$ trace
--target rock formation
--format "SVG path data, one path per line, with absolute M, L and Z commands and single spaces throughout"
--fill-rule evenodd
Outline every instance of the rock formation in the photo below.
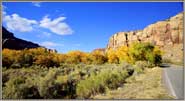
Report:
M 183 40 L 183 13 L 180 13 L 175 16 L 171 17 L 171 18 L 164 21 L 159 21 L 155 23 L 148 26 L 142 30 L 133 31 L 125 32 L 119 32 L 113 35 L 109 40 L 109 42 L 107 46 L 107 49 L 111 48 L 115 49 L 118 47 L 125 45 L 129 46 L 131 43 L 136 42 L 150 42 L 158 46 L 163 50 L 164 50 L 164 56 L 165 58 L 169 58 L 174 60 L 181 61 L 183 57 L 183 44 L 182 46 Z
M 14 37 L 13 33 L 12 33 L 8 31 L 3 27 L 2 28 L 2 47 L 3 49 L 6 48 L 18 50 L 28 48 L 33 48 L 42 47 L 37 44 L 27 41 Z
M 55 49 L 49 49 L 39 45 L 35 43 L 24 40 L 17 38 L 12 34 L 14 33 L 9 32 L 6 28 L 2 27 L 2 49 L 6 48 L 10 49 L 19 50 L 33 48 L 38 48 L 40 47 L 45 48 L 46 51 L 54 53 L 57 53 L 57 50 Z

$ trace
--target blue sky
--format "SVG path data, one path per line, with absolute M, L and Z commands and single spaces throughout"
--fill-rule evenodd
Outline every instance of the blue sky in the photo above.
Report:
M 177 2 L 115 2 L 56 2 L 3 2 L 3 24 L 9 31 L 13 32 L 16 37 L 37 43 L 48 48 L 55 49 L 59 52 L 63 52 L 64 53 L 71 50 L 79 50 L 89 52 L 97 48 L 104 48 L 107 44 L 110 37 L 114 34 L 121 31 L 139 30 L 144 28 L 148 25 L 160 20 L 164 20 L 179 13 L 183 11 L 183 3 Z

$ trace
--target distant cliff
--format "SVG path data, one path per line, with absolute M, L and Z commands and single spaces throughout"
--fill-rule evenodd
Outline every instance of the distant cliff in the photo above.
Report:
M 2 28 L 2 48 L 4 49 L 5 48 L 19 50 L 27 48 L 35 48 L 40 47 L 38 44 L 27 41 L 14 37 L 13 33 L 10 32 L 3 27 Z
M 115 49 L 121 46 L 125 45 L 129 46 L 131 43 L 136 42 L 150 42 L 158 46 L 163 50 L 164 50 L 164 58 L 171 59 L 175 61 L 181 61 L 183 58 L 183 36 L 183 13 L 180 13 L 164 21 L 159 21 L 153 24 L 149 25 L 145 28 L 143 30 L 124 32 L 119 32 L 115 34 L 110 38 L 106 49 L 110 49 L 111 48 Z

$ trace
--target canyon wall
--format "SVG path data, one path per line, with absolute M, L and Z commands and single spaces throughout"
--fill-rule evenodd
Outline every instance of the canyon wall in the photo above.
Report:
M 110 37 L 106 50 L 111 48 L 115 49 L 121 46 L 125 45 L 129 46 L 131 43 L 136 42 L 149 42 L 160 47 L 164 52 L 163 58 L 168 59 L 179 62 L 181 62 L 183 58 L 183 13 L 180 13 L 164 21 L 159 21 L 153 24 L 147 26 L 147 27 L 142 30 L 133 31 L 125 32 L 119 32 Z

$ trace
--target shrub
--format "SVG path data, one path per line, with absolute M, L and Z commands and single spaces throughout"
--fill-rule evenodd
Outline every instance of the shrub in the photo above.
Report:
M 55 69 L 50 69 L 46 75 L 47 76 L 41 77 L 39 79 L 38 86 L 39 94 L 44 98 L 55 98 L 57 95 L 54 93 L 57 92 L 58 87 L 55 82 L 56 76 L 57 78 L 57 73 L 58 73 L 56 69 L 54 68 Z
M 113 70 L 110 74 L 109 72 L 109 76 L 108 74 L 106 75 L 111 77 L 107 77 L 108 79 L 106 81 L 106 85 L 109 87 L 107 88 L 114 89 L 118 87 L 122 85 L 120 84 L 122 84 L 124 80 L 127 75 L 127 71 L 124 72 L 122 71 Z
M 9 68 L 13 63 L 13 61 L 8 57 L 4 55 L 3 57 L 2 55 L 2 66 L 4 67 L 8 67 Z
M 2 75 L 2 87 L 4 87 L 6 82 L 9 80 L 8 74 L 3 72 Z
M 133 66 L 126 62 L 125 62 L 121 64 L 121 68 L 127 70 L 128 74 L 131 75 L 133 74 L 134 70 Z
M 80 98 L 89 98 L 91 95 L 102 92 L 102 93 L 105 92 L 105 85 L 103 85 L 103 80 L 102 82 L 100 78 L 97 78 L 93 76 L 91 76 L 91 77 L 84 80 L 82 80 L 77 84 L 77 88 L 76 93 L 77 91 L 77 96 Z
M 149 63 L 151 62 L 143 61 L 137 61 L 135 64 L 136 66 L 144 69 L 145 68 L 149 68 L 153 67 L 153 64 Z
M 127 71 L 118 69 L 112 71 L 111 69 L 107 69 L 109 70 L 104 70 L 98 74 L 96 76 L 95 74 L 90 76 L 90 77 L 84 80 L 82 80 L 78 83 L 77 87 L 77 91 L 76 91 L 79 98 L 89 98 L 89 97 L 98 93 L 102 93 L 106 92 L 107 87 L 108 88 L 112 89 L 116 88 L 121 85 L 120 84 L 124 82 L 124 81 L 128 76 L 128 75 Z
M 33 63 L 33 56 L 30 54 L 24 54 L 24 59 L 23 57 L 22 62 L 24 65 L 25 66 L 27 67 L 32 65 Z
M 61 71 L 59 69 L 53 68 L 54 69 L 50 69 L 48 73 L 43 77 L 40 77 L 38 83 L 37 82 L 39 93 L 41 96 L 42 97 L 46 99 L 51 98 L 49 99 L 54 98 L 74 98 L 76 93 L 76 82 L 78 82 L 74 79 L 74 75 L 72 78 L 69 74 L 68 76 L 66 75 L 61 75 Z
M 146 61 L 137 61 L 134 66 L 135 73 L 138 74 L 143 73 L 145 68 L 150 68 L 154 67 L 154 64 L 151 63 Z
M 139 67 L 135 65 L 134 68 L 134 73 L 135 75 L 140 74 L 144 72 L 144 68 L 140 67 Z
M 21 99 L 25 98 L 27 94 L 26 93 L 26 86 L 24 85 L 25 81 L 25 78 L 21 77 L 16 77 L 8 81 L 5 85 L 6 85 L 3 89 L 3 99 Z

